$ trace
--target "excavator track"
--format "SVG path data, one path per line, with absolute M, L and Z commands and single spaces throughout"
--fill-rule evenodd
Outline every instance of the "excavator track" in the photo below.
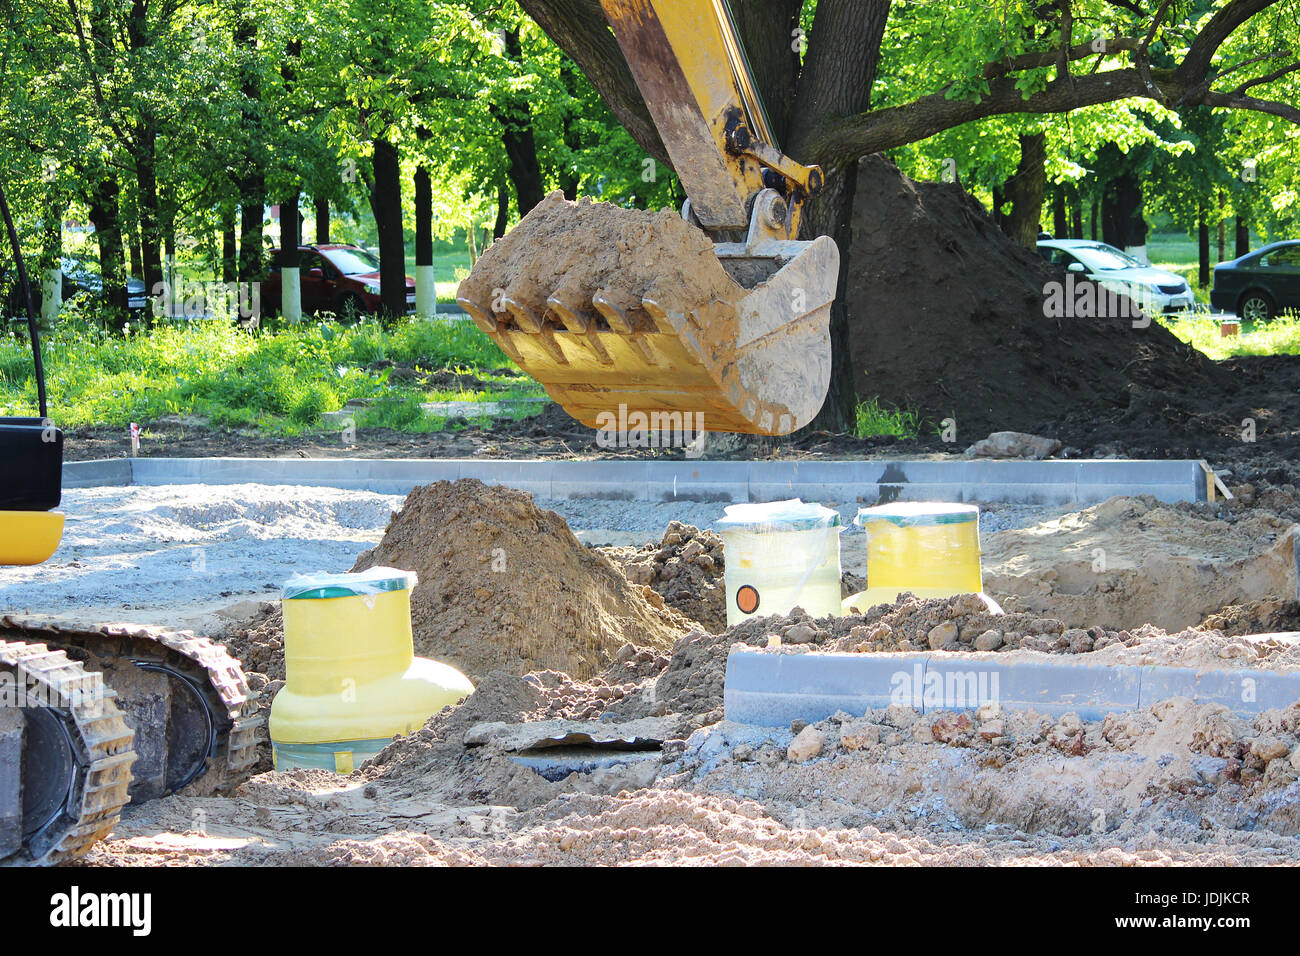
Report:
M 266 719 L 257 711 L 257 695 L 249 689 L 239 662 L 221 646 L 189 632 L 174 632 L 160 628 L 113 624 L 89 628 L 0 616 L 0 640 L 34 641 L 62 651 L 89 670 L 102 674 L 104 683 L 114 690 L 119 708 L 135 733 L 136 764 L 132 772 L 130 797 L 137 802 L 158 797 L 186 788 L 199 796 L 230 789 L 258 760 L 259 729 Z
M 134 734 L 114 702 L 115 695 L 98 676 L 61 651 L 47 646 L 0 640 L 0 697 L 7 697 L 0 709 L 0 865 L 57 865 L 80 857 L 112 830 L 129 798 Z

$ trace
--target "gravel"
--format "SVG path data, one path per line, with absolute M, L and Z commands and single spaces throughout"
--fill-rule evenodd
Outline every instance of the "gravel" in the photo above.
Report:
M 284 580 L 298 572 L 350 569 L 358 553 L 379 542 L 391 511 L 400 507 L 405 496 L 321 487 L 245 484 L 211 486 L 187 485 L 67 489 L 61 508 L 68 516 L 62 545 L 50 561 L 32 568 L 0 568 L 0 612 L 59 616 L 74 620 L 120 619 L 192 627 L 206 613 L 249 598 L 275 599 Z M 723 503 L 566 499 L 538 501 L 541 507 L 559 512 L 587 544 L 638 544 L 658 539 L 672 519 L 706 528 L 723 515 Z M 981 533 L 1023 527 L 1063 513 L 1069 508 L 993 504 L 981 512 Z M 857 505 L 839 507 L 845 522 L 845 566 L 857 564 L 862 532 L 851 524 Z

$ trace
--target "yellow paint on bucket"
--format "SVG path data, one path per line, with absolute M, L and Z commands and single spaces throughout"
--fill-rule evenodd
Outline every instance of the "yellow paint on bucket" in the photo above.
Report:
M 445 664 L 414 656 L 410 614 L 410 589 L 416 582 L 414 573 L 379 567 L 359 574 L 317 575 L 296 578 L 286 584 L 282 598 L 285 633 L 286 684 L 273 701 L 270 728 L 277 770 L 310 767 L 346 772 L 376 753 L 394 736 L 418 730 L 431 715 L 473 692 L 473 685 L 461 672 Z

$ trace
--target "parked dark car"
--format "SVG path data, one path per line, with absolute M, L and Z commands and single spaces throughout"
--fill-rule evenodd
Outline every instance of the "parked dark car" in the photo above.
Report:
M 303 313 L 330 312 L 340 316 L 351 316 L 381 312 L 380 262 L 373 253 L 352 244 L 299 245 L 302 306 Z M 281 307 L 282 295 L 279 249 L 271 249 L 266 281 L 262 283 L 261 296 L 265 307 L 279 311 Z M 405 279 L 405 312 L 410 315 L 415 309 L 415 280 L 407 275 Z
M 95 264 L 64 256 L 60 261 L 62 276 L 62 300 L 66 302 L 78 296 L 100 297 L 104 291 L 102 277 Z M 10 261 L 0 265 L 0 290 L 4 291 L 3 309 L 8 317 L 25 317 L 25 306 L 17 279 L 17 272 Z M 140 279 L 131 276 L 127 280 L 127 302 L 129 312 L 135 315 L 143 312 L 148 304 L 145 283 Z M 36 308 L 40 309 L 43 284 L 43 276 L 34 272 L 32 263 L 28 261 L 27 266 Z
M 62 272 L 62 297 L 65 302 L 79 295 L 100 296 L 103 291 L 103 281 L 100 272 L 92 265 L 81 260 L 65 257 L 60 260 Z M 145 282 L 139 278 L 127 277 L 127 310 L 132 313 L 139 313 L 144 311 L 148 303 L 148 297 Z M 40 287 L 40 278 L 35 276 L 34 281 L 38 291 Z
M 1216 266 L 1210 298 L 1212 306 L 1217 310 L 1234 313 L 1246 322 L 1261 322 L 1270 320 L 1284 310 L 1300 310 L 1300 239 L 1273 243 L 1241 257 Z

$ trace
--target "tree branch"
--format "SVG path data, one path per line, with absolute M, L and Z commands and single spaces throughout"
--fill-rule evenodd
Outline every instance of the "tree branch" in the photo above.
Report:
M 1295 62 L 1269 74 L 1246 81 L 1233 90 L 1231 95 L 1238 95 L 1255 86 L 1269 83 L 1299 69 L 1300 69 L 1300 62 Z
M 822 135 L 809 144 L 812 161 L 835 164 L 852 161 L 862 156 L 914 142 L 970 121 L 1013 113 L 1058 113 L 1129 97 L 1146 95 L 1146 87 L 1137 69 L 1129 68 L 1075 78 L 1073 85 L 1053 84 L 1025 99 L 1012 78 L 999 78 L 979 101 L 949 98 L 942 92 L 929 95 L 904 105 L 885 108 L 824 125 Z
M 1070 63 L 1094 55 L 1093 41 L 1086 41 L 1076 45 L 1051 51 L 1023 53 L 1003 61 L 997 61 L 986 64 L 983 69 L 983 77 L 990 79 L 1006 75 L 1013 72 L 1050 66 L 1060 61 L 1063 53 Z M 1141 40 L 1136 37 L 1115 36 L 1103 40 L 1105 55 L 1109 55 L 1114 52 L 1131 52 L 1137 49 Z
M 1172 0 L 1164 0 L 1143 40 L 1127 37 L 1108 41 L 1107 54 L 1118 48 L 1135 53 L 1136 66 L 1075 77 L 1072 83 L 1055 83 L 1025 99 L 1010 73 L 1046 66 L 1058 61 L 1060 50 L 1022 54 L 1006 62 L 986 64 L 983 73 L 994 80 L 980 100 L 949 99 L 946 90 L 897 106 L 827 121 L 808 145 L 808 155 L 801 161 L 837 165 L 865 155 L 917 141 L 964 123 L 996 115 L 1065 113 L 1087 106 L 1128 98 L 1147 98 L 1166 105 L 1200 105 L 1254 110 L 1298 121 L 1300 110 L 1291 105 L 1243 95 L 1246 89 L 1300 69 L 1299 63 L 1244 84 L 1229 94 L 1211 91 L 1208 78 L 1214 54 L 1234 29 L 1279 0 L 1232 0 L 1210 19 L 1192 43 L 1185 58 L 1174 71 L 1152 71 L 1143 54 Z M 1084 58 L 1093 51 L 1087 42 L 1070 48 L 1070 60 Z
M 1210 71 L 1213 59 L 1222 43 L 1239 27 L 1257 13 L 1274 4 L 1278 0 L 1231 0 L 1228 4 L 1221 8 L 1206 24 L 1194 40 L 1182 62 L 1175 71 L 1175 81 L 1188 88 L 1203 81 Z
M 1204 94 L 1199 102 L 1207 106 L 1249 110 L 1277 116 L 1288 120 L 1300 126 L 1300 109 L 1292 105 L 1275 101 L 1262 100 L 1258 98 L 1230 93 L 1221 93 L 1210 91 Z

